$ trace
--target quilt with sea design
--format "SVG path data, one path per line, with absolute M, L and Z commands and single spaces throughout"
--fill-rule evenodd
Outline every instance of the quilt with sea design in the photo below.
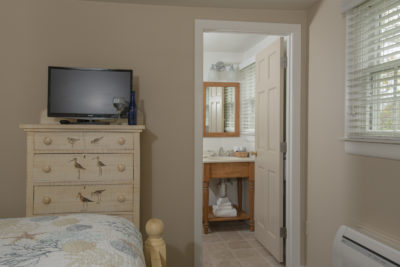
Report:
M 27 267 L 40 266 L 44 267 L 79 266 L 116 266 L 145 267 L 141 234 L 134 224 L 123 218 L 111 216 L 94 214 L 73 214 L 69 215 L 32 217 L 20 218 L 0 219 L 0 266 Z

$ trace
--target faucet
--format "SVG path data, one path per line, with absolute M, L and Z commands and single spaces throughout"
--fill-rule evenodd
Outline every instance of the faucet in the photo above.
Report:
M 218 152 L 218 156 L 224 156 L 224 151 L 223 147 L 220 147 Z

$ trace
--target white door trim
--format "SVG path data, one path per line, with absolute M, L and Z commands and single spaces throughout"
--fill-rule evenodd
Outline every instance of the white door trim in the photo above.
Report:
M 288 59 L 287 68 L 286 125 L 287 155 L 285 168 L 286 178 L 286 225 L 287 229 L 286 252 L 286 267 L 296 267 L 301 266 L 301 247 L 300 236 L 301 232 L 300 201 L 300 175 L 301 171 L 300 158 L 301 92 L 301 24 L 295 24 L 265 23 L 253 22 L 223 21 L 213 20 L 195 20 L 195 54 L 194 115 L 194 210 L 194 231 L 195 267 L 201 267 L 202 249 L 202 178 L 203 174 L 202 161 L 203 146 L 202 135 L 203 131 L 202 126 L 203 121 L 202 117 L 203 77 L 203 32 L 215 31 L 220 32 L 260 33 L 274 35 L 286 36 L 288 41 L 287 50 Z

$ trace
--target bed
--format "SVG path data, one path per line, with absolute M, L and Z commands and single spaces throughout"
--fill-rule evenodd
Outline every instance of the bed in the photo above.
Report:
M 119 266 L 142 267 L 146 266 L 157 267 L 165 267 L 165 244 L 161 237 L 163 226 L 162 222 L 157 219 L 150 220 L 145 227 L 149 238 L 145 244 L 145 254 L 143 249 L 142 235 L 133 223 L 126 219 L 120 217 L 97 214 L 71 214 L 69 215 L 61 215 L 3 219 L 0 220 L 0 266 L 28 267 L 36 266 Z

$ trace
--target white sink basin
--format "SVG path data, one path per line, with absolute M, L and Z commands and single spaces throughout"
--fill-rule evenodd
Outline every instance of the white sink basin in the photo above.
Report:
M 232 162 L 254 162 L 254 158 L 252 157 L 245 157 L 247 158 L 239 157 L 221 156 L 204 156 L 203 159 L 203 163 L 213 163 Z

